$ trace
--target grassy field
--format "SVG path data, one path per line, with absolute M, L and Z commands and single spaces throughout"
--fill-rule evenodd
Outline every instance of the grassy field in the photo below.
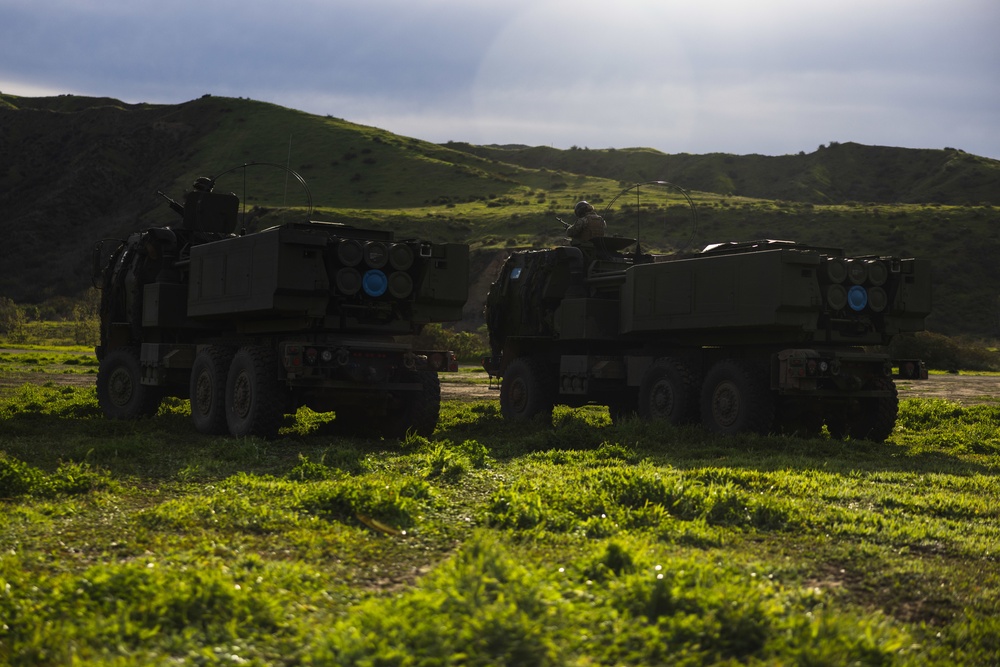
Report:
M 638 421 L 612 426 L 604 409 L 557 410 L 553 424 L 513 428 L 502 421 L 495 402 L 446 402 L 434 437 L 391 441 L 341 436 L 332 417 L 303 410 L 288 419 L 278 440 L 210 438 L 193 431 L 186 402 L 170 399 L 154 419 L 125 423 L 103 420 L 92 388 L 46 382 L 44 377 L 0 393 L 0 662 L 13 665 L 250 664 L 439 665 L 794 664 L 825 665 L 995 664 L 1000 651 L 1000 434 L 1000 406 L 962 406 L 942 400 L 903 400 L 897 430 L 885 444 L 771 437 L 712 438 L 701 431 Z M 59 367 L 68 359 L 40 351 Z
M 553 423 L 514 427 L 502 422 L 495 400 L 446 401 L 434 436 L 397 441 L 343 435 L 332 415 L 299 411 L 273 440 L 208 437 L 194 431 L 186 402 L 169 399 L 153 419 L 126 423 L 103 420 L 94 395 L 95 293 L 71 303 L 90 282 L 92 241 L 177 221 L 155 190 L 180 197 L 194 178 L 252 160 L 287 164 L 307 177 L 311 199 L 279 170 L 239 170 L 225 175 L 218 189 L 244 193 L 252 230 L 295 219 L 330 220 L 394 231 L 398 236 L 467 243 L 483 264 L 513 249 L 558 245 L 575 202 L 586 198 L 601 209 L 633 181 L 666 177 L 691 191 L 698 217 L 673 188 L 638 207 L 623 199 L 607 213 L 610 233 L 640 237 L 644 249 L 669 252 L 721 241 L 775 237 L 843 248 L 847 253 L 913 255 L 933 261 L 935 292 L 931 331 L 980 339 L 996 335 L 997 210 L 990 199 L 953 199 L 943 179 L 974 181 L 973 158 L 950 151 L 948 166 L 918 191 L 873 192 L 893 173 L 930 173 L 925 162 L 887 160 L 871 180 L 853 174 L 857 146 L 817 151 L 810 171 L 719 155 L 689 166 L 685 156 L 670 169 L 636 151 L 567 151 L 547 163 L 514 164 L 492 149 L 481 155 L 247 101 L 205 98 L 177 112 L 193 134 L 185 149 L 143 161 L 146 130 L 173 130 L 142 121 L 106 142 L 103 126 L 67 135 L 81 146 L 97 146 L 93 181 L 73 179 L 74 187 L 102 194 L 109 172 L 119 190 L 83 211 L 72 193 L 52 192 L 52 174 L 74 144 L 37 141 L 48 124 L 22 127 L 23 185 L 29 213 L 8 215 L 17 252 L 6 255 L 3 294 L 45 296 L 44 303 L 7 304 L 8 343 L 47 342 L 26 355 L 0 351 L 0 665 L 735 665 L 997 665 L 1000 654 L 1000 406 L 903 399 L 896 430 L 886 443 L 747 436 L 719 439 L 699 430 L 638 421 L 612 425 L 604 409 L 556 410 Z M 965 346 L 936 336 L 916 354 L 944 369 L 971 368 Z M 780 187 L 750 197 L 749 177 Z M 996 368 L 996 350 L 976 355 L 977 368 Z M 792 195 L 828 183 L 813 199 Z

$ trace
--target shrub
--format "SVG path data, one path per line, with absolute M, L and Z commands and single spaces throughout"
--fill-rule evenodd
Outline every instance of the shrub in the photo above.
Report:
M 1000 371 L 1000 353 L 990 349 L 983 343 L 960 339 L 955 339 L 932 332 L 921 332 L 911 336 L 898 336 L 890 346 L 890 353 L 896 359 L 917 358 L 923 360 L 929 369 L 955 371 L 962 370 L 985 371 Z
M 426 583 L 413 591 L 391 599 L 376 598 L 359 605 L 330 632 L 326 633 L 310 658 L 318 664 L 421 665 L 441 664 L 486 665 L 558 665 L 557 652 L 549 637 L 551 626 L 559 622 L 557 611 L 563 604 L 556 593 L 505 548 L 489 536 L 479 536 L 468 543 L 447 563 L 431 575 Z
M 59 495 L 78 495 L 98 490 L 115 489 L 117 485 L 105 472 L 92 470 L 87 464 L 71 463 L 62 463 L 53 474 L 48 474 L 41 470 L 0 451 L 0 498 L 17 498 L 22 496 L 51 497 Z
M 12 498 L 29 494 L 43 486 L 45 477 L 41 470 L 37 469 L 18 459 L 9 457 L 5 454 L 0 453 L 0 498 Z
M 14 301 L 6 297 L 0 297 L 0 334 L 5 334 L 11 343 L 17 343 L 24 342 L 26 334 L 25 329 L 26 318 L 23 309 L 17 305 Z
M 448 329 L 437 323 L 432 323 L 425 326 L 421 334 L 415 337 L 413 342 L 415 347 L 425 349 L 445 349 L 453 351 L 460 361 L 471 362 L 478 362 L 484 356 L 489 354 L 488 340 L 485 325 L 475 332 L 459 332 Z
M 449 441 L 438 443 L 422 456 L 425 470 L 424 475 L 427 479 L 439 478 L 447 482 L 455 482 L 466 473 L 470 466 L 469 458 L 462 452 L 455 449 Z

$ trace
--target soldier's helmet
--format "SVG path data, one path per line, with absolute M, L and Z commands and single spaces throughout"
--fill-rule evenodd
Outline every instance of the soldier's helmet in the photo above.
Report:
M 586 201 L 579 201 L 575 206 L 574 212 L 577 217 L 582 217 L 589 213 L 594 211 L 594 207 Z
M 202 176 L 197 178 L 194 182 L 193 187 L 194 190 L 199 191 L 211 192 L 214 187 L 214 181 L 207 177 Z

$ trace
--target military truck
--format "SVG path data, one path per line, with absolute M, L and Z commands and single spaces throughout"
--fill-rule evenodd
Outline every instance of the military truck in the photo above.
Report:
M 930 267 L 922 260 L 879 255 L 847 256 L 841 250 L 778 240 L 717 243 L 698 251 L 659 256 L 643 252 L 636 238 L 604 237 L 552 249 L 516 251 L 508 257 L 488 295 L 485 312 L 492 350 L 483 363 L 491 378 L 500 381 L 500 408 L 505 420 L 550 419 L 554 405 L 607 405 L 614 420 L 632 415 L 679 424 L 700 423 L 717 434 L 788 432 L 811 436 L 820 433 L 824 424 L 832 436 L 884 440 L 894 428 L 899 403 L 893 377 L 897 365 L 905 377 L 927 376 L 919 360 L 893 361 L 885 350 L 894 336 L 922 330 L 931 306 Z M 616 214 L 611 202 L 603 216 Z M 630 204 L 635 214 L 642 206 Z
M 110 419 L 134 419 L 154 414 L 165 396 L 189 398 L 194 428 L 206 434 L 275 436 L 285 415 L 304 405 L 320 412 L 336 412 L 334 423 L 400 437 L 409 430 L 428 435 L 436 427 L 440 403 L 439 371 L 457 370 L 453 355 L 444 350 L 415 350 L 409 340 L 427 323 L 459 320 L 468 294 L 468 245 L 395 238 L 394 233 L 331 222 L 286 223 L 254 233 L 239 232 L 241 205 L 238 195 L 214 191 L 218 176 L 199 178 L 182 203 L 167 199 L 181 218 L 177 224 L 137 231 L 123 240 L 99 242 L 94 248 L 95 283 L 102 291 L 97 394 L 103 412 Z M 312 203 L 305 181 L 295 171 L 287 170 L 301 183 Z

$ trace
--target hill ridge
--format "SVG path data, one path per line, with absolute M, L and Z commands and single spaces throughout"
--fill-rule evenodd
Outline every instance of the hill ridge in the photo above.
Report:
M 687 189 L 754 198 L 831 204 L 852 201 L 884 203 L 932 203 L 958 205 L 993 203 L 998 195 L 996 183 L 1000 180 L 1000 162 L 966 153 L 958 149 L 916 149 L 833 142 L 818 148 L 814 153 L 791 155 L 669 154 L 649 148 L 609 149 L 481 146 L 449 141 L 448 146 L 487 158 L 528 167 L 571 170 L 583 168 L 590 175 L 632 182 L 661 179 L 684 184 Z
M 265 102 L 208 95 L 178 104 L 127 104 L 111 98 L 65 95 L 32 99 L 0 94 L 0 236 L 0 294 L 21 303 L 37 303 L 50 298 L 76 298 L 91 285 L 91 250 L 98 238 L 121 238 L 132 231 L 173 222 L 173 214 L 156 193 L 180 197 L 197 176 L 218 174 L 240 164 L 268 162 L 286 166 L 304 175 L 317 208 L 313 218 L 392 228 L 400 234 L 471 243 L 482 270 L 508 248 L 547 246 L 561 242 L 556 215 L 569 215 L 575 200 L 609 201 L 623 186 L 647 180 L 668 180 L 696 194 L 702 221 L 696 243 L 771 237 L 842 247 L 846 250 L 932 257 L 939 275 L 933 326 L 944 332 L 993 335 L 998 327 L 1000 283 L 993 261 L 1000 249 L 994 203 L 1000 203 L 1000 162 L 954 149 L 909 149 L 836 142 L 799 155 L 666 154 L 651 148 L 597 149 L 514 145 L 480 146 L 458 142 L 437 144 L 329 116 L 319 116 Z M 304 218 L 306 199 L 273 175 L 246 168 L 246 191 L 239 171 L 224 186 L 241 194 L 250 228 Z M 663 234 L 643 247 L 677 248 L 677 241 Z

